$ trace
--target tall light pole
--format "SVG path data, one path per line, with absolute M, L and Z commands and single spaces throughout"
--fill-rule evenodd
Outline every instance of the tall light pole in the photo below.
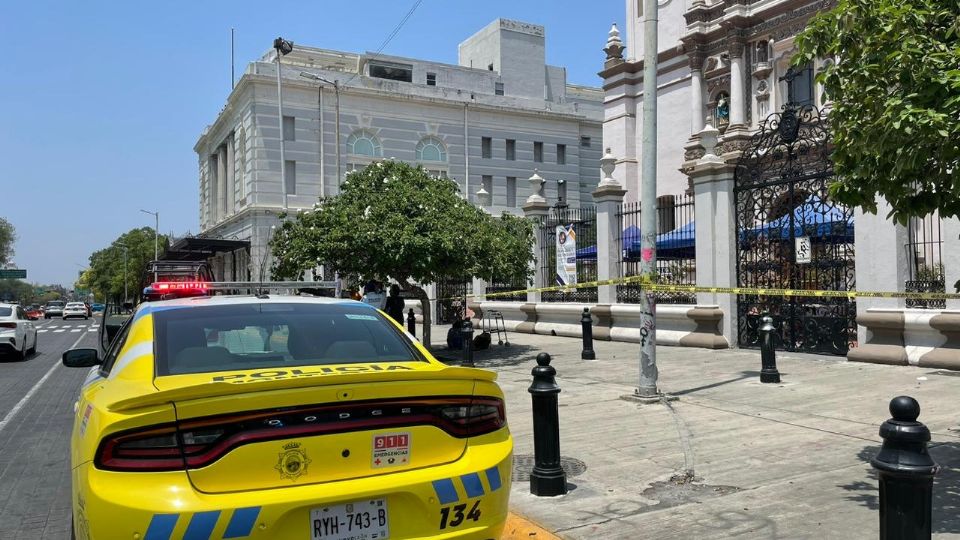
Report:
M 118 245 L 123 248 L 124 252 L 124 271 L 123 275 L 124 283 L 124 297 L 123 301 L 125 302 L 128 300 L 127 277 L 127 263 L 128 247 L 122 243 Z
M 276 58 L 277 64 L 276 68 L 277 82 L 278 108 L 278 117 L 280 148 L 280 167 L 281 177 L 280 181 L 282 196 L 282 201 L 283 211 L 286 212 L 288 205 L 288 201 L 286 185 L 285 164 L 285 151 L 283 123 L 282 94 L 281 71 L 281 57 L 292 52 L 293 46 L 293 42 L 279 37 L 274 40 L 273 45 L 276 51 Z
M 316 74 L 303 71 L 301 71 L 299 76 L 332 85 L 335 91 L 335 108 L 336 112 L 335 125 L 336 151 L 336 161 L 338 192 L 341 180 L 341 140 L 340 129 L 341 125 L 340 120 L 340 90 L 339 81 L 330 81 Z M 321 164 L 321 186 L 324 186 L 323 151 L 323 136 L 324 132 L 323 119 L 323 87 L 321 83 L 319 86 L 320 98 L 320 118 Z
M 656 255 L 657 139 L 657 83 L 658 23 L 658 0 L 643 0 L 644 29 L 643 86 L 643 108 L 640 199 L 641 203 L 641 274 L 647 282 L 652 282 L 656 268 Z M 658 371 L 656 363 L 656 301 L 652 291 L 643 290 L 640 298 L 641 314 L 641 328 L 640 373 L 636 395 L 641 398 L 658 398 Z
M 158 251 L 158 242 L 159 220 L 159 211 L 153 212 L 146 210 L 141 209 L 140 211 L 147 214 L 155 216 L 155 250 L 154 261 L 158 260 L 159 256 Z M 154 276 L 154 281 L 157 281 L 157 273 L 155 269 Z

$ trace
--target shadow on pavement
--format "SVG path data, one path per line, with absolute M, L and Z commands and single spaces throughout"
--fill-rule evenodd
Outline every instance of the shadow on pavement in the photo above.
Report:
M 954 442 L 945 443 L 932 443 L 929 449 L 931 456 L 941 467 L 940 472 L 935 476 L 932 497 L 933 502 L 932 533 L 960 533 L 960 460 L 960 443 Z M 838 486 L 852 493 L 845 498 L 875 511 L 879 511 L 878 474 L 872 467 L 868 473 L 869 481 L 860 481 Z M 856 457 L 867 464 L 880 450 L 879 444 L 863 447 Z
M 508 347 L 499 345 L 491 344 L 487 350 L 474 351 L 474 365 L 479 368 L 489 368 L 515 366 L 534 359 L 540 350 L 534 347 L 527 345 L 512 344 Z M 436 348 L 432 351 L 434 356 L 440 361 L 449 365 L 461 365 L 463 351 L 445 348 Z
M 742 371 L 741 376 L 710 384 L 683 390 L 668 392 L 672 395 L 684 395 L 693 393 L 700 391 L 717 387 L 744 380 L 754 378 L 759 378 L 760 372 L 758 371 Z

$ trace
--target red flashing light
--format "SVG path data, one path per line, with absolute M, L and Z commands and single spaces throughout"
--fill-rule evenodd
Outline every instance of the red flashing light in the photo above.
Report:
M 187 291 L 205 291 L 209 288 L 205 282 L 158 282 L 152 284 L 151 288 L 158 292 Z

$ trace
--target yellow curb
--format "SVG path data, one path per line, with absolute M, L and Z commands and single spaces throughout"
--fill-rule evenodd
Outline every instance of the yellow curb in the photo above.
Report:
M 519 540 L 524 539 L 528 540 L 532 539 L 543 540 L 560 540 L 559 537 L 550 532 L 533 522 L 510 511 L 500 540 Z

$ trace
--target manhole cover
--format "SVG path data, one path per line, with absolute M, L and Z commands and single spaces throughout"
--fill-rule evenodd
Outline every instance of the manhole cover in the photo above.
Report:
M 513 481 L 529 481 L 531 472 L 535 464 L 535 459 L 534 455 L 523 454 L 514 456 L 513 467 Z M 582 461 L 571 457 L 563 456 L 560 459 L 560 464 L 568 479 L 578 476 L 587 470 L 587 465 Z

